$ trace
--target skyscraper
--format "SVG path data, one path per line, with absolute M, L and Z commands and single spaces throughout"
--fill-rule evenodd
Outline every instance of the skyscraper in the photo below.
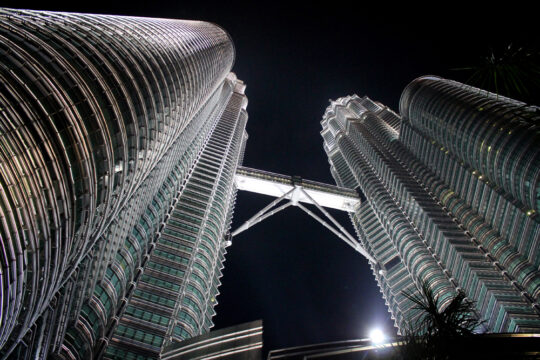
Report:
M 422 283 L 427 282 L 440 301 L 441 307 L 445 307 L 458 290 L 476 303 L 477 316 L 485 321 L 486 330 L 498 332 L 540 332 L 540 215 L 540 147 L 537 108 L 452 81 L 432 76 L 425 76 L 415 80 L 403 91 L 400 104 L 401 118 L 385 106 L 366 97 L 350 96 L 333 101 L 324 114 L 321 132 L 333 175 L 338 185 L 359 189 L 365 200 L 352 217 L 361 242 L 379 264 L 374 273 L 397 326 L 403 330 L 420 316 L 403 292 L 417 294 Z
M 230 224 L 235 197 L 232 178 L 242 159 L 246 139 L 247 103 L 243 84 L 231 71 L 235 50 L 225 30 L 205 22 L 0 9 L 0 176 L 1 296 L 0 353 L 4 357 L 29 355 L 43 357 L 55 352 L 60 358 L 155 358 L 168 343 L 203 333 L 210 328 L 226 245 L 224 235 Z

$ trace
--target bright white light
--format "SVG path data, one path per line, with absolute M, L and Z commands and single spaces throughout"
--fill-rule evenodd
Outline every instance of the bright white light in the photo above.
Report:
M 235 177 L 236 184 L 238 189 L 272 196 L 279 197 L 283 195 L 295 187 L 291 184 L 285 184 L 271 180 L 256 178 L 248 175 L 236 174 Z M 348 196 L 344 196 L 323 190 L 321 191 L 303 188 L 318 204 L 324 207 L 329 207 L 350 212 L 354 211 L 354 206 L 357 204 L 359 200 Z M 313 203 L 303 193 L 297 192 L 297 200 L 306 203 Z
M 371 341 L 376 344 L 379 344 L 385 341 L 385 336 L 383 332 L 379 329 L 373 329 L 370 333 L 369 338 L 370 336 Z

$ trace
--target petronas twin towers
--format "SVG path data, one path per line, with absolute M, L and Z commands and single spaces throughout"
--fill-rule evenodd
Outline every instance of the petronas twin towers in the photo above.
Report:
M 247 101 L 244 84 L 231 71 L 234 58 L 233 42 L 222 28 L 205 22 L 0 9 L 0 264 L 0 354 L 4 357 L 32 357 L 136 359 L 157 358 L 171 344 L 210 331 L 236 195 L 235 174 L 242 161 L 246 141 Z M 322 135 L 337 185 L 361 190 L 364 199 L 351 215 L 361 243 L 370 254 L 375 275 L 398 327 L 417 317 L 402 291 L 414 291 L 426 281 L 444 303 L 460 290 L 477 303 L 478 316 L 487 319 L 487 331 L 540 331 L 540 216 L 540 153 L 537 111 L 520 103 L 435 77 L 425 77 L 412 82 L 401 97 L 401 117 L 379 103 L 355 96 L 335 100 L 324 114 Z

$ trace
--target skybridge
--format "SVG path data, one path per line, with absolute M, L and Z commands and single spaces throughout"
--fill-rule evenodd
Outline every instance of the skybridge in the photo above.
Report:
M 250 168 L 244 167 L 238 167 L 235 177 L 235 182 L 237 189 L 271 196 L 277 198 L 261 210 L 230 234 L 233 237 L 271 216 L 291 206 L 295 206 L 301 209 L 320 223 L 375 265 L 376 262 L 355 238 L 328 213 L 324 208 L 331 208 L 353 213 L 362 202 L 359 193 L 354 190 L 304 179 L 298 176 L 289 176 Z M 321 212 L 320 216 L 303 204 L 312 204 Z

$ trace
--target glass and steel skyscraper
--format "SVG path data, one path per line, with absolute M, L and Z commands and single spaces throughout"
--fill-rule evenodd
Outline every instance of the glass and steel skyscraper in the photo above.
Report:
M 237 166 L 241 163 L 246 139 L 247 103 L 242 82 L 231 72 L 235 49 L 226 31 L 206 22 L 0 9 L 0 199 L 1 275 L 0 355 L 44 357 L 52 353 L 62 358 L 156 358 L 166 344 L 205 332 L 210 328 L 227 242 L 223 238 L 230 224 L 235 197 L 233 178 Z
M 487 330 L 497 332 L 540 332 L 540 215 L 540 134 L 538 108 L 438 77 L 426 76 L 415 80 L 404 90 L 400 104 L 401 117 L 379 103 L 355 95 L 334 100 L 324 113 L 321 132 L 333 175 L 338 185 L 359 189 L 365 199 L 351 217 L 361 242 L 379 264 L 372 269 L 398 328 L 402 330 L 420 316 L 403 292 L 417 294 L 422 282 L 427 282 L 444 308 L 457 291 L 463 291 L 469 299 L 475 301 L 478 318 L 485 319 Z

